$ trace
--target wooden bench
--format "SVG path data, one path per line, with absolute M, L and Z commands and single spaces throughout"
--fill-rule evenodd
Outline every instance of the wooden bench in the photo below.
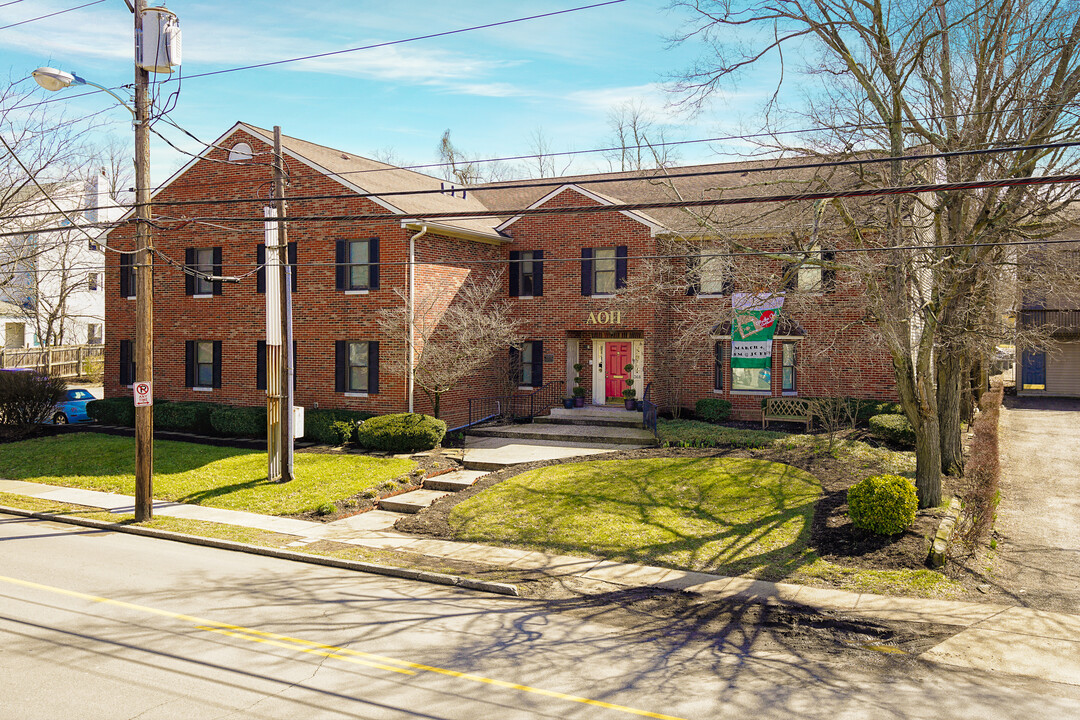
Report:
M 766 399 L 762 412 L 762 428 L 767 428 L 768 421 L 799 422 L 804 422 L 808 431 L 810 429 L 815 413 L 815 405 L 811 400 L 802 398 L 788 397 L 772 397 Z

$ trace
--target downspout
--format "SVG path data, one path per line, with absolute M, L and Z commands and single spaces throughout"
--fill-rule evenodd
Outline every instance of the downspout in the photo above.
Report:
M 415 281 L 415 241 L 427 234 L 428 228 L 426 224 L 421 231 L 410 237 L 407 270 L 408 280 L 407 307 L 407 404 L 409 413 L 414 413 L 414 368 L 415 364 L 414 345 L 414 303 Z

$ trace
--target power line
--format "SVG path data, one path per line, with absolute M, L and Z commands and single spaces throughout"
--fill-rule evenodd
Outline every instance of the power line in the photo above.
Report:
M 570 176 L 585 178 L 571 181 L 564 178 L 527 182 L 494 183 L 472 186 L 460 186 L 455 189 L 489 192 L 494 191 L 560 187 L 567 184 L 586 186 L 590 185 L 642 181 L 660 181 L 686 178 L 780 172 L 798 170 L 813 170 L 884 163 L 896 160 L 909 161 L 951 158 L 1033 150 L 1061 149 L 1080 146 L 1080 140 L 1055 143 L 1046 143 L 1031 145 L 1018 145 L 970 150 L 907 155 L 899 157 L 887 156 L 823 162 L 801 163 L 755 167 L 738 167 L 685 172 L 647 171 L 651 174 L 634 176 L 625 174 L 613 177 Z M 285 196 L 288 202 L 299 202 L 309 200 L 377 198 L 437 194 L 447 194 L 445 189 L 391 191 L 375 193 L 355 193 L 300 196 Z M 173 201 L 155 199 L 155 205 L 175 207 L 194 205 L 209 205 L 246 204 L 268 200 L 260 198 L 210 199 Z M 494 208 L 479 216 L 518 215 L 520 211 Z M 43 217 L 54 213 L 44 212 L 11 216 L 15 218 Z M 125 206 L 110 205 L 86 210 L 107 209 Z
M 533 20 L 541 19 L 621 3 L 627 0 L 608 0 L 603 2 L 507 20 L 417 36 L 346 49 L 315 54 L 213 71 L 187 76 L 188 80 L 199 78 L 308 60 L 385 47 L 417 41 L 442 37 L 478 30 L 488 29 Z
M 1042 185 L 1080 182 L 1080 174 L 1012 178 L 846 190 L 835 190 L 806 193 L 693 200 L 624 203 L 596 206 L 550 207 L 451 212 L 434 212 L 399 214 L 377 213 L 365 213 L 349 215 L 300 215 L 287 218 L 288 222 L 323 222 L 449 220 L 511 216 L 574 215 L 658 209 L 670 209 L 803 201 L 909 194 L 944 191 Z M 265 217 L 224 216 L 199 216 L 172 222 L 214 222 L 231 223 L 265 222 Z
M 0 26 L 0 30 L 3 30 L 33 22 L 77 10 L 104 2 L 106 0 L 93 0 L 93 1 L 82 5 L 51 13 L 11 24 L 4 26 Z M 9 5 L 14 3 L 5 3 Z

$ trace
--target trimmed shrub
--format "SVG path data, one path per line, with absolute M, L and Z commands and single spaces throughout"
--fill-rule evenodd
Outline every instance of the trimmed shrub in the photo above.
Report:
M 352 442 L 356 434 L 357 423 L 355 421 L 343 420 L 338 420 L 333 423 L 333 430 L 336 432 L 339 445 L 344 445 Z
M 856 419 L 860 422 L 868 422 L 870 418 L 879 415 L 905 415 L 902 405 L 898 402 L 886 401 L 864 401 L 860 402 Z
M 706 422 L 715 423 L 723 422 L 729 418 L 732 408 L 732 403 L 726 400 L 718 398 L 704 398 L 698 400 L 695 404 L 695 413 L 698 419 Z
M 411 413 L 402 413 L 373 417 L 358 425 L 356 442 L 364 448 L 402 453 L 428 450 L 437 446 L 444 437 L 447 427 L 444 421 L 426 415 Z
M 875 415 L 869 419 L 869 426 L 870 434 L 877 439 L 901 445 L 914 447 L 916 443 L 916 438 L 914 430 L 910 423 L 904 415 Z
M 902 532 L 914 522 L 918 504 L 916 489 L 912 482 L 898 475 L 879 475 L 869 477 L 849 488 L 847 495 L 849 516 L 855 526 L 881 535 L 894 535 Z
M 340 445 L 340 432 L 334 428 L 334 423 L 340 421 L 350 422 L 354 425 L 373 417 L 373 413 L 345 410 L 317 409 L 307 409 L 305 413 L 305 439 L 321 444 L 330 445 Z
M 164 403 L 154 403 L 154 421 L 155 429 L 197 433 L 212 433 L 214 429 L 211 420 L 211 416 L 214 411 L 226 407 L 222 404 L 190 401 L 176 401 Z
M 265 407 L 243 407 L 223 406 L 217 408 L 211 413 L 210 421 L 214 431 L 221 435 L 241 437 L 260 438 L 267 438 L 267 411 Z
M 4 425 L 6 430 L 19 435 L 24 434 L 52 417 L 54 406 L 64 397 L 66 390 L 65 380 L 36 372 L 20 371 L 0 371 L 0 425 Z
M 103 424 L 135 427 L 135 412 L 133 396 L 129 396 L 115 397 L 91 401 L 87 403 L 87 413 L 94 420 Z M 168 403 L 166 401 L 155 401 L 155 408 Z
M 659 439 L 663 447 L 725 447 L 760 448 L 769 447 L 777 441 L 788 437 L 787 433 L 724 427 L 699 421 L 698 420 L 663 420 L 658 423 Z

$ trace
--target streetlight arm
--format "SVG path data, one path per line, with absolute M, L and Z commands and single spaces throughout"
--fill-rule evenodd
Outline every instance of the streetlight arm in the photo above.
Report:
M 72 85 L 87 85 L 92 86 L 107 93 L 132 113 L 133 118 L 137 117 L 136 111 L 126 102 L 111 90 L 104 86 L 87 80 L 75 74 L 48 67 L 41 67 L 32 72 L 32 77 L 41 87 L 52 92 L 58 91 Z
M 95 87 L 105 92 L 111 96 L 131 113 L 133 118 L 136 118 L 136 111 L 131 107 L 127 103 L 111 90 L 99 84 L 81 78 L 76 75 L 75 78 L 75 84 L 83 84 Z

